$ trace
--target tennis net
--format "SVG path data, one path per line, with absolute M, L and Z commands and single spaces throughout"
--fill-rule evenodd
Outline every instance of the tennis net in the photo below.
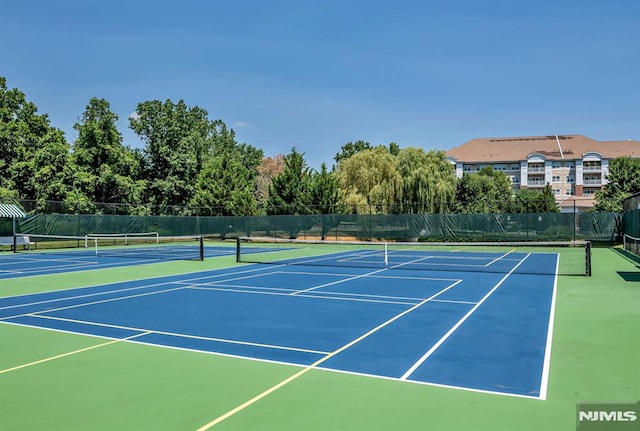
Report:
M 589 242 L 581 241 L 555 242 L 447 242 L 443 243 L 425 242 L 377 242 L 290 240 L 271 238 L 241 237 L 236 242 L 236 262 L 317 266 L 380 268 L 413 270 L 504 273 L 514 272 L 529 274 L 591 275 L 591 246 Z
M 640 256 L 640 238 L 634 237 L 628 234 L 624 234 L 623 239 L 623 244 L 624 250 L 637 256 Z
M 204 260 L 204 249 L 202 236 L 163 236 L 157 235 L 145 236 L 126 234 L 117 235 L 113 234 L 106 234 L 78 236 L 30 234 L 16 234 L 23 238 L 28 238 L 29 247 L 16 247 L 16 252 L 46 252 L 69 253 L 78 256 L 95 256 L 171 260 Z

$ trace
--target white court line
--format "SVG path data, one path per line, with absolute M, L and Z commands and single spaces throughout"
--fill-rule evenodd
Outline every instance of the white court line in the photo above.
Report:
M 422 258 L 420 259 L 416 259 L 412 261 L 402 263 L 376 270 L 371 272 L 350 277 L 340 280 L 301 290 L 291 293 L 291 295 L 296 295 L 319 289 L 325 287 L 338 284 L 357 279 L 370 276 L 381 272 L 393 269 L 399 268 L 406 265 L 413 264 L 427 258 Z
M 442 337 L 411 367 L 401 376 L 400 380 L 405 380 L 449 338 L 484 302 L 492 294 L 501 286 L 504 282 L 531 254 L 530 252 L 496 284 L 487 294 L 483 296 L 479 302 L 474 306 Z
M 386 300 L 380 300 L 356 298 L 351 298 L 319 295 L 318 293 L 314 294 L 302 293 L 294 296 L 297 297 L 321 299 L 326 300 L 345 301 L 388 304 L 401 305 L 415 305 L 415 301 L 411 302 L 394 301 Z M 295 295 L 290 293 L 259 291 L 254 291 L 243 289 L 237 289 L 221 287 L 203 287 L 195 286 L 193 287 L 188 287 L 188 289 L 198 290 L 232 292 L 237 293 L 261 295 L 286 296 L 290 297 Z
M 412 380 L 403 380 L 399 378 L 351 371 L 337 369 L 325 367 L 316 367 L 319 370 L 344 374 L 361 376 L 405 383 L 412 384 L 458 390 L 494 395 L 522 398 L 537 400 L 542 400 L 539 397 L 531 395 L 525 395 L 506 392 L 502 392 L 475 388 L 460 386 L 443 384 L 432 382 Z M 137 343 L 139 341 L 133 341 Z
M 128 299 L 156 294 L 169 292 L 186 289 L 186 287 L 176 287 L 172 288 L 132 295 L 89 302 L 51 309 L 47 309 L 36 312 L 23 313 L 15 315 L 10 316 L 0 317 L 0 321 L 13 318 L 27 316 L 34 316 L 41 313 L 49 313 L 64 310 L 98 304 Z
M 148 281 L 165 279 L 187 275 L 208 274 L 202 277 L 188 278 L 180 281 L 187 282 L 191 280 L 197 280 L 221 277 L 229 275 L 252 272 L 265 271 L 272 268 L 260 267 L 231 273 L 215 274 L 209 274 L 217 271 L 225 271 L 231 267 L 217 269 L 200 271 L 193 273 L 181 274 L 165 275 L 154 277 L 143 277 L 143 278 L 92 285 L 78 287 L 67 289 L 59 289 L 47 291 L 7 296 L 0 297 L 0 301 L 10 298 L 15 298 L 36 295 L 43 295 L 53 293 L 68 292 L 106 286 L 109 286 L 126 283 L 133 283 L 148 280 Z M 164 284 L 169 284 L 178 283 L 175 281 L 165 281 L 163 282 L 150 284 L 139 287 L 122 289 L 123 290 L 134 289 L 158 286 Z M 73 298 L 75 297 L 66 297 L 59 300 Z M 25 306 L 33 304 L 31 303 L 24 303 Z M 101 292 L 104 293 L 108 293 L 113 291 Z M 76 271 L 80 273 L 85 271 Z
M 67 272 L 65 271 L 56 271 L 56 269 L 61 269 L 68 270 L 70 269 L 83 268 L 72 272 L 82 272 L 93 271 L 101 269 L 107 269 L 111 267 L 122 267 L 133 266 L 152 263 L 158 263 L 159 259 L 138 259 L 135 264 L 128 265 L 120 262 L 106 263 L 93 263 L 89 266 L 85 264 L 81 266 L 80 262 L 74 265 L 60 265 L 41 269 L 23 268 L 22 271 L 25 271 L 26 277 L 32 276 L 51 275 Z
M 516 251 L 515 247 L 514 249 L 513 249 L 499 257 L 491 261 L 485 265 L 485 267 L 489 267 L 490 266 L 496 262 L 500 260 L 504 260 L 502 259 L 507 257 L 505 256 L 509 256 L 512 253 Z M 515 259 L 504 259 L 505 260 L 514 260 L 518 258 L 513 258 Z
M 109 324 L 59 317 L 43 315 L 27 315 L 30 317 L 60 321 L 80 324 L 94 326 L 134 331 L 139 332 L 143 332 L 176 337 L 218 342 L 229 344 L 243 345 L 278 350 L 284 350 L 325 355 L 331 352 L 285 346 L 227 339 L 169 332 L 165 331 L 159 331 L 146 328 L 140 328 Z
M 175 283 L 180 284 L 187 285 L 193 289 L 208 290 L 225 290 L 236 291 L 232 289 L 261 290 L 280 292 L 292 292 L 296 289 L 245 285 L 238 285 L 228 284 L 220 282 L 215 284 L 209 284 Z M 365 298 L 385 299 L 394 300 L 403 300 L 416 302 L 424 299 L 424 297 L 410 297 L 404 296 L 378 295 L 362 293 L 353 293 L 333 291 L 317 291 L 314 295 L 333 295 L 350 297 L 349 296 Z M 433 302 L 453 303 L 462 304 L 469 304 L 473 305 L 477 302 L 454 300 L 433 300 Z M 458 281 L 458 279 L 447 280 L 450 281 Z M 240 292 L 244 293 L 244 290 Z
M 453 278 L 430 277 L 418 276 L 410 276 L 404 275 L 400 276 L 390 275 L 374 275 L 369 278 L 389 279 L 408 280 L 420 280 L 429 281 L 433 280 L 440 281 L 456 281 L 459 279 Z M 329 276 L 342 277 L 352 275 L 348 273 L 330 273 L 320 272 L 300 271 L 296 271 L 292 270 L 290 271 L 274 271 L 273 274 L 291 274 L 310 275 L 315 276 L 319 275 L 322 276 L 326 275 Z
M 550 311 L 545 349 L 545 355 L 543 365 L 540 388 L 540 398 L 545 400 L 547 393 L 549 376 L 551 356 L 553 329 L 554 324 L 555 308 L 557 288 L 559 268 L 559 253 L 556 257 L 556 266 L 552 296 L 550 307 Z
M 71 296 L 46 300 L 23 303 L 0 307 L 0 310 L 4 310 L 8 309 L 24 307 L 58 302 L 76 299 L 86 298 L 114 293 L 118 293 L 149 288 L 159 286 L 166 284 L 175 284 L 173 283 L 157 283 L 148 285 L 106 291 L 80 295 Z M 39 294 L 29 294 L 22 296 L 41 295 Z M 45 292 L 41 294 L 49 293 L 50 292 Z

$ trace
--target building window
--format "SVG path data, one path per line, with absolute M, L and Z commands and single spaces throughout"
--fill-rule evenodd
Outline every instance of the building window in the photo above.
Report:
M 518 184 L 519 182 L 519 177 L 517 176 L 512 176 L 511 178 L 511 182 L 514 184 Z
M 574 195 L 573 190 L 569 189 L 565 191 L 565 195 L 569 196 Z
M 552 182 L 560 182 L 560 176 L 555 175 L 553 176 L 552 177 Z
M 511 166 L 511 170 L 520 170 L 520 165 L 516 164 L 512 164 Z
M 571 175 L 567 175 L 566 178 L 566 182 L 570 183 L 574 182 L 574 177 Z
M 560 189 L 556 188 L 557 189 L 553 189 L 553 194 L 555 195 L 559 195 L 560 193 Z
M 583 191 L 583 195 L 586 196 L 594 195 L 595 191 L 592 189 L 584 189 Z
M 555 168 L 560 168 L 562 166 L 562 162 L 558 161 L 552 161 L 552 167 Z
M 575 163 L 572 161 L 567 161 L 569 162 L 565 162 L 565 166 L 570 168 L 574 168 L 575 167 Z

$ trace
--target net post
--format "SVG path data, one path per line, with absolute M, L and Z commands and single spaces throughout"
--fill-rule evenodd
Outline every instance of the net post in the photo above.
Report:
M 17 234 L 14 233 L 13 236 L 13 253 L 17 253 Z
M 202 261 L 204 260 L 204 238 L 201 234 L 201 236 L 199 236 L 199 260 Z
M 236 263 L 240 263 L 241 262 L 240 247 L 240 237 L 237 237 L 236 240 Z
M 388 244 L 386 241 L 384 244 L 384 262 L 387 267 L 388 265 Z
M 585 245 L 586 251 L 585 274 L 586 276 L 590 276 L 592 275 L 591 254 L 591 242 L 587 241 Z

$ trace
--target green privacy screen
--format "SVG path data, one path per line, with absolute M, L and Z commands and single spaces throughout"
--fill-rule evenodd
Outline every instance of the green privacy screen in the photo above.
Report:
M 620 216 L 615 213 L 594 213 L 490 214 L 427 214 L 361 215 L 353 214 L 250 216 L 242 217 L 89 215 L 59 214 L 39 214 L 18 221 L 17 232 L 27 234 L 82 235 L 104 233 L 156 232 L 163 236 L 194 235 L 205 235 L 222 238 L 245 236 L 266 236 L 282 238 L 318 239 L 399 240 L 530 240 L 590 240 L 609 241 L 616 240 L 619 233 Z

